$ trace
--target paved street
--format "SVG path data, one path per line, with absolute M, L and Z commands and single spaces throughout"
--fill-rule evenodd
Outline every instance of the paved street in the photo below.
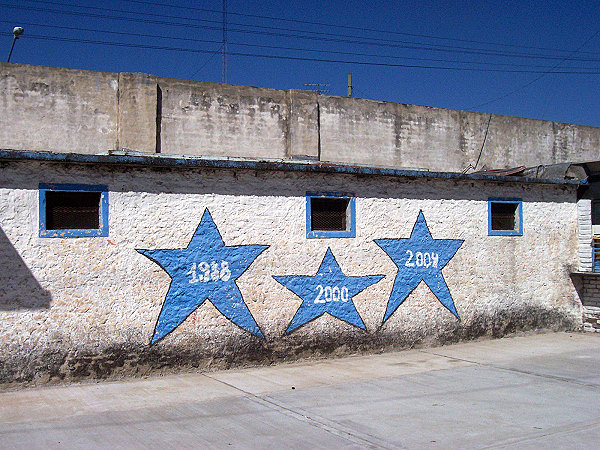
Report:
M 193 373 L 144 379 L 35 388 L 0 393 L 0 448 L 13 448 L 337 448 L 599 448 L 600 439 L 600 335 L 572 333 L 551 333 L 465 343 L 455 345 L 366 356 L 207 373 Z

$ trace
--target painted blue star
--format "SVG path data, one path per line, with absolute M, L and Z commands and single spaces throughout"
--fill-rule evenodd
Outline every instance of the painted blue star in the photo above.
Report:
M 288 276 L 273 276 L 274 279 L 300 297 L 304 301 L 295 314 L 285 334 L 288 334 L 297 328 L 322 315 L 326 312 L 333 316 L 359 328 L 367 330 L 352 300 L 353 297 L 371 285 L 381 280 L 385 275 L 359 276 L 345 276 L 342 272 L 329 247 L 325 256 L 315 276 L 292 275 Z
M 268 246 L 258 245 L 226 246 L 208 210 L 205 210 L 200 223 L 187 247 L 180 249 L 136 250 L 158 264 L 171 278 L 171 283 L 158 318 L 151 344 L 161 339 L 176 328 L 207 299 L 215 306 L 218 311 L 235 324 L 254 335 L 264 337 L 244 301 L 235 281 Z
M 398 270 L 389 300 L 383 322 L 387 320 L 418 285 L 421 281 L 425 282 L 439 301 L 453 314 L 460 320 L 448 287 L 441 271 L 462 245 L 465 240 L 451 239 L 433 239 L 427 225 L 421 210 L 416 221 L 409 239 L 379 239 L 375 241 L 388 255 L 392 259 Z

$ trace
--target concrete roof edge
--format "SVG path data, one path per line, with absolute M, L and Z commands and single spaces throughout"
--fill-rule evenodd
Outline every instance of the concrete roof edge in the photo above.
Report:
M 39 151 L 27 151 L 7 149 L 0 149 L 0 161 L 32 161 L 83 164 L 101 164 L 131 166 L 195 168 L 236 169 L 286 171 L 359 175 L 385 176 L 411 178 L 428 178 L 454 180 L 508 182 L 542 184 L 577 185 L 587 185 L 587 180 L 541 179 L 529 177 L 491 175 L 478 173 L 474 174 L 466 174 L 454 172 L 442 172 L 411 169 L 405 169 L 377 166 L 351 165 L 339 163 L 308 160 L 254 159 L 227 157 L 217 157 L 144 154 L 119 151 L 113 151 L 102 154 L 58 153 Z

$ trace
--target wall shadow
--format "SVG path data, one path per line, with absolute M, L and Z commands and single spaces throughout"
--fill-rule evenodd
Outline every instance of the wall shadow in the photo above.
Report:
M 49 308 L 52 298 L 49 291 L 42 288 L 6 235 L 0 227 L 0 311 L 9 311 L 23 309 L 42 309 Z
M 352 191 L 357 197 L 385 199 L 452 200 L 487 201 L 490 196 L 504 196 L 503 192 L 518 190 L 524 201 L 531 201 L 546 197 L 543 192 L 570 189 L 576 186 L 551 185 L 513 181 L 457 179 L 400 177 L 379 175 L 348 174 L 249 169 L 186 167 L 140 167 L 99 164 L 89 166 L 58 163 L 42 163 L 35 170 L 39 176 L 26 179 L 12 178 L 0 178 L 0 187 L 8 189 L 25 189 L 38 190 L 40 182 L 63 182 L 56 179 L 85 184 L 92 178 L 95 184 L 107 184 L 110 192 L 141 192 L 155 194 L 213 194 L 235 196 L 268 196 L 305 197 L 307 191 Z M 0 162 L 0 168 L 8 167 L 12 164 L 27 168 L 28 162 Z M 576 202 L 576 196 L 572 195 L 572 203 Z M 45 171 L 46 165 L 51 170 Z

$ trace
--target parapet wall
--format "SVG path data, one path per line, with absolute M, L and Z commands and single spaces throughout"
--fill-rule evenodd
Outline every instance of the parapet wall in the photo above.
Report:
M 179 155 L 228 156 L 251 158 L 299 159 L 460 172 L 479 162 L 478 167 L 501 168 L 565 162 L 582 162 L 600 159 L 600 128 L 488 114 L 324 95 L 298 90 L 280 90 L 163 78 L 137 73 L 109 73 L 4 63 L 0 63 L 0 148 L 8 149 L 95 154 L 118 150 Z

